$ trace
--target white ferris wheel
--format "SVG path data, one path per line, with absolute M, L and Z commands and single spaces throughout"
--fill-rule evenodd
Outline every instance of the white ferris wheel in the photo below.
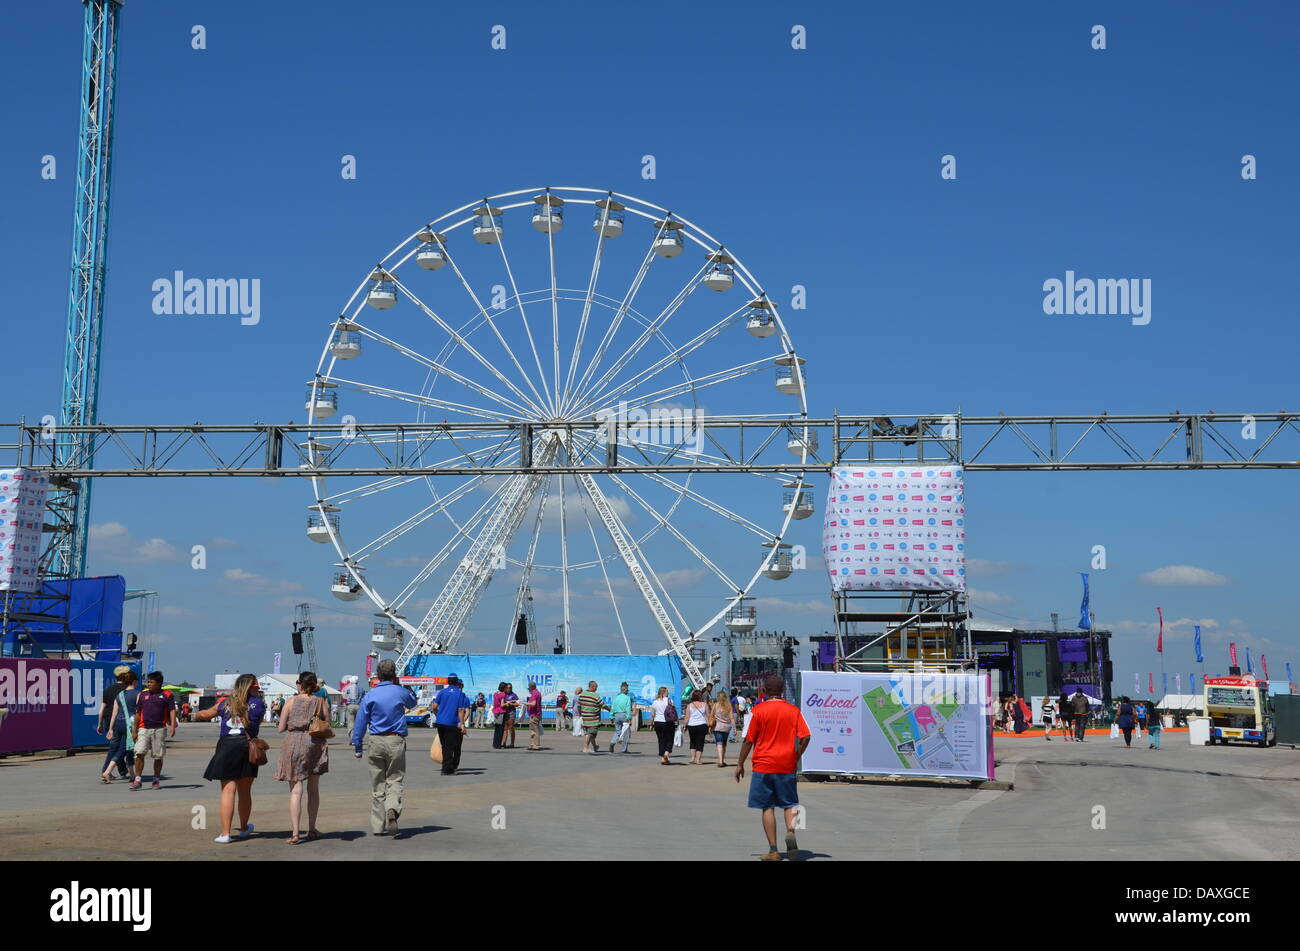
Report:
M 508 192 L 463 205 L 421 226 L 369 269 L 331 327 L 307 393 L 308 423 L 337 419 L 390 424 L 396 419 L 458 424 L 453 459 L 422 458 L 423 466 L 537 466 L 544 471 L 460 476 L 396 475 L 340 487 L 326 476 L 329 458 L 349 435 L 314 438 L 306 445 L 314 469 L 307 536 L 336 549 L 332 592 L 344 601 L 367 597 L 378 607 L 374 647 L 400 650 L 399 669 L 416 653 L 455 652 L 472 618 L 496 608 L 507 653 L 515 648 L 516 619 L 532 613 L 534 584 L 543 608 L 558 618 L 556 640 L 569 653 L 575 618 L 631 653 L 631 637 L 655 631 L 682 660 L 692 681 L 703 682 L 690 649 L 720 623 L 736 633 L 755 629 L 754 587 L 792 574 L 788 527 L 813 513 L 812 493 L 799 473 L 743 472 L 706 437 L 703 422 L 735 417 L 806 421 L 805 369 L 776 305 L 732 250 L 686 218 L 639 199 L 598 188 L 551 187 Z M 607 459 L 611 439 L 621 457 L 654 464 L 686 460 L 702 473 L 618 472 Z M 815 448 L 805 428 L 786 447 L 801 464 Z M 514 425 L 531 424 L 526 447 Z

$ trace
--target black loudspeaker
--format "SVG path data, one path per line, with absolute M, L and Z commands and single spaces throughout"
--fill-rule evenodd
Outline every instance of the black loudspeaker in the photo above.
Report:
M 1231 676 L 1241 676 L 1241 668 L 1238 666 L 1230 666 L 1228 669 L 1228 674 Z
M 294 630 L 292 634 L 293 654 L 300 655 L 304 653 L 302 634 L 299 630 Z
M 516 624 L 514 641 L 516 645 L 527 645 L 528 641 L 527 632 L 527 627 L 525 615 L 521 614 L 518 619 Z

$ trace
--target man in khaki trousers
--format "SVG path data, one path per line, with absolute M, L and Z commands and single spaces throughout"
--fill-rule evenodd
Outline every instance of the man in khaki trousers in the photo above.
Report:
M 378 664 L 377 675 L 380 682 L 365 694 L 359 708 L 352 735 L 355 756 L 361 759 L 363 737 L 368 736 L 368 763 L 372 786 L 372 805 L 371 826 L 373 835 L 396 835 L 402 808 L 402 787 L 405 770 L 407 726 L 404 713 L 418 704 L 415 693 L 398 683 L 395 662 L 385 659 Z

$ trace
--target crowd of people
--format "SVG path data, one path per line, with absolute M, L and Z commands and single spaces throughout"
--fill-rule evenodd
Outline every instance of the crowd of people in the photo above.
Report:
M 995 728 L 1007 732 L 1019 734 L 1034 728 L 1042 729 L 1045 740 L 1051 741 L 1055 732 L 1066 742 L 1087 742 L 1087 729 L 1111 727 L 1111 738 L 1124 737 L 1126 747 L 1130 747 L 1134 733 L 1139 738 L 1144 734 L 1148 735 L 1150 749 L 1159 749 L 1163 725 L 1161 716 L 1153 704 L 1131 700 L 1126 696 L 1118 699 L 1110 712 L 1077 688 L 1074 693 L 1063 692 L 1057 699 L 1047 695 L 1039 700 L 1037 711 L 1033 710 L 1025 697 L 1013 693 L 999 698 L 994 715 Z
M 348 738 L 356 759 L 366 758 L 371 782 L 371 832 L 378 836 L 396 836 L 402 814 L 407 748 L 407 713 L 420 702 L 413 692 L 399 682 L 395 662 L 386 659 L 377 666 L 378 682 L 363 695 L 347 695 L 345 711 L 335 710 L 314 671 L 298 674 L 296 695 L 267 703 L 253 674 L 239 674 L 229 694 L 212 707 L 191 714 L 196 721 L 218 721 L 218 737 L 203 778 L 220 784 L 220 834 L 213 840 L 220 845 L 252 836 L 252 787 L 268 758 L 269 743 L 259 734 L 271 723 L 282 736 L 273 779 L 289 784 L 289 845 L 319 839 L 320 780 L 330 769 L 328 741 L 340 714 L 353 723 Z M 640 709 L 625 681 L 609 700 L 603 698 L 594 679 L 570 697 L 562 690 L 556 706 L 555 730 L 567 730 L 570 722 L 585 754 L 600 754 L 604 714 L 609 714 L 608 752 L 627 753 L 642 713 L 647 714 L 657 739 L 659 763 L 671 766 L 673 752 L 686 742 L 690 765 L 702 765 L 711 738 L 718 768 L 729 768 L 726 749 L 738 738 L 741 745 L 733 771 L 738 784 L 752 755 L 748 805 L 760 811 L 768 848 L 762 860 L 778 860 L 776 809 L 784 810 L 787 858 L 796 859 L 797 762 L 811 735 L 797 707 L 784 700 L 784 681 L 771 675 L 753 702 L 738 689 L 687 688 L 679 707 L 665 685 L 647 710 Z M 99 726 L 109 744 L 100 780 L 131 777 L 131 790 L 140 790 L 146 763 L 153 761 L 152 789 L 159 788 L 168 739 L 175 737 L 180 708 L 159 671 L 148 672 L 142 690 L 132 669 L 124 665 L 115 669 L 115 683 L 105 692 Z M 453 675 L 428 705 L 438 737 L 431 752 L 443 775 L 454 775 L 460 767 L 463 738 L 472 724 L 486 726 L 488 705 L 492 709 L 493 749 L 513 749 L 519 716 L 529 720 L 529 750 L 543 750 L 543 700 L 536 683 L 529 683 L 522 697 L 505 681 L 491 697 L 465 695 L 463 682 Z

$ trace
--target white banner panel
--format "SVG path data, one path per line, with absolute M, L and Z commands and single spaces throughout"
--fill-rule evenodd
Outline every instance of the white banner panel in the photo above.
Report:
M 989 712 L 990 681 L 988 673 L 861 673 L 801 672 L 802 711 L 812 736 L 802 760 L 802 771 L 815 773 L 890 774 L 993 779 L 992 727 Z
M 832 471 L 824 524 L 823 551 L 833 590 L 966 590 L 964 476 L 961 467 L 928 465 L 912 467 L 836 466 Z
M 31 592 L 38 589 L 38 565 L 42 543 L 42 535 L 49 485 L 47 476 L 33 470 L 21 468 L 0 469 L 0 590 Z

